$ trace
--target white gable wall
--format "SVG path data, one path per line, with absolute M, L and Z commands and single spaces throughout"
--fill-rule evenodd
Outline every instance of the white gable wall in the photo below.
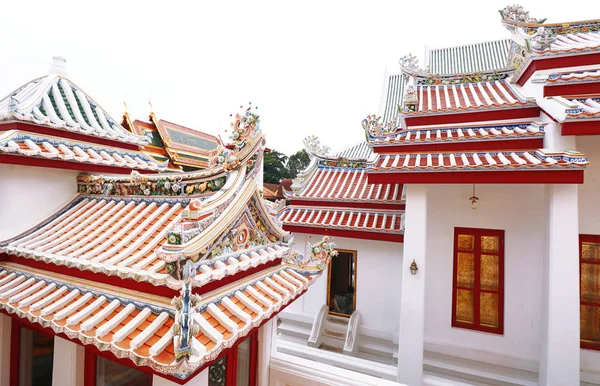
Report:
M 428 201 L 429 206 L 425 322 L 425 349 L 451 355 L 537 372 L 537 363 L 539 359 L 542 297 L 542 270 L 545 232 L 546 228 L 545 217 L 544 185 L 476 185 L 476 196 L 480 197 L 478 210 L 471 209 L 469 198 L 472 194 L 472 185 L 430 185 Z M 467 227 L 505 230 L 504 336 L 451 327 L 454 227 Z
M 361 331 L 374 335 L 392 339 L 393 334 L 397 334 L 399 324 L 400 302 L 400 286 L 402 255 L 402 244 L 389 242 L 346 238 L 340 237 L 333 237 L 338 249 L 357 250 L 357 291 L 356 308 L 361 312 Z M 326 303 L 327 291 L 327 269 L 320 278 L 308 288 L 308 292 L 286 308 L 286 312 L 313 318 L 321 306 Z M 309 253 L 307 243 L 313 244 L 321 240 L 323 236 L 294 233 L 295 241 L 294 249 L 304 254 Z
M 15 165 L 0 164 L 0 241 L 4 240 L 17 235 L 35 225 L 62 207 L 77 195 L 76 177 L 80 173 L 76 171 Z

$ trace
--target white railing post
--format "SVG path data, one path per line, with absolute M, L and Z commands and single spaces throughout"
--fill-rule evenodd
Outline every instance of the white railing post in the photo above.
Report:
M 359 346 L 358 340 L 359 336 L 359 330 L 360 312 L 357 310 L 352 313 L 349 321 L 344 346 L 343 353 L 347 355 L 355 356 L 358 354 Z
M 322 338 L 322 333 L 325 325 L 324 320 L 326 318 L 328 307 L 325 303 L 319 310 L 315 316 L 315 317 L 309 338 L 307 342 L 307 346 L 319 348 Z

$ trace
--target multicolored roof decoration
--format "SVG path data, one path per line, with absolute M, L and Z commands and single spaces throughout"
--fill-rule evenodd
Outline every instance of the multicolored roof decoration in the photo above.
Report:
M 80 175 L 77 180 L 78 196 L 38 225 L 0 244 L 0 308 L 102 350 L 109 350 L 119 358 L 130 358 L 137 366 L 149 366 L 157 373 L 187 379 L 218 357 L 221 353 L 303 293 L 320 274 L 335 251 L 331 241 L 325 255 L 316 249 L 307 258 L 291 252 L 293 236 L 282 228 L 271 203 L 267 204 L 262 198 L 256 177 L 262 170 L 264 138 L 259 126 L 260 118 L 255 109 L 249 108 L 234 116 L 231 142 L 225 147 L 219 145 L 208 154 L 209 167 L 196 171 L 147 175 L 134 171 L 128 176 Z M 10 132 L 8 136 L 2 136 L 10 150 L 38 152 L 37 156 L 45 157 L 58 151 L 64 156 L 71 147 L 44 139 L 19 137 L 20 133 Z M 121 162 L 116 149 L 103 149 L 78 144 L 71 156 L 81 157 L 84 153 L 98 162 Z M 148 154 L 120 156 L 138 168 L 152 165 Z

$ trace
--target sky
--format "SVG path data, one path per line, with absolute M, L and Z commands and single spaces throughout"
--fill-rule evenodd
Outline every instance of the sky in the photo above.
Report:
M 150 111 L 149 98 L 158 117 L 198 130 L 226 137 L 231 115 L 250 102 L 258 108 L 268 147 L 290 155 L 303 148 L 302 139 L 309 135 L 317 135 L 323 143 L 337 151 L 365 140 L 360 121 L 368 114 L 378 113 L 385 73 L 399 72 L 398 59 L 411 51 L 423 61 L 425 47 L 438 48 L 508 38 L 508 32 L 501 25 L 498 10 L 509 4 L 498 0 L 458 1 L 336 1 L 332 0 L 274 1 L 121 1 L 106 0 L 95 2 L 57 0 L 30 1 L 4 1 L 0 34 L 2 41 L 0 68 L 0 93 L 3 97 L 27 81 L 47 73 L 54 55 L 66 57 L 69 79 L 82 88 L 116 120 L 120 120 L 126 101 L 131 118 L 146 120 Z M 600 18 L 600 0 L 581 0 L 569 8 L 564 1 L 521 1 L 532 17 L 547 17 L 549 23 Z

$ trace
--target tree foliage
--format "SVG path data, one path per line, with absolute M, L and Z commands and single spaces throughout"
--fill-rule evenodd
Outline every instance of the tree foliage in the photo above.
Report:
M 308 154 L 305 149 L 303 149 L 290 156 L 286 165 L 289 175 L 287 178 L 295 178 L 301 172 L 307 168 L 310 163 L 310 158 Z
M 276 151 L 276 150 L 272 150 L 264 154 L 264 171 L 263 178 L 265 183 L 270 183 L 279 184 L 283 178 L 287 178 L 288 172 L 286 166 L 288 159 L 289 158 L 282 153 Z
M 310 158 L 307 152 L 304 149 L 297 152 L 288 158 L 286 155 L 275 150 L 272 150 L 264 154 L 264 182 L 278 184 L 284 179 L 289 178 L 294 178 L 310 164 Z

